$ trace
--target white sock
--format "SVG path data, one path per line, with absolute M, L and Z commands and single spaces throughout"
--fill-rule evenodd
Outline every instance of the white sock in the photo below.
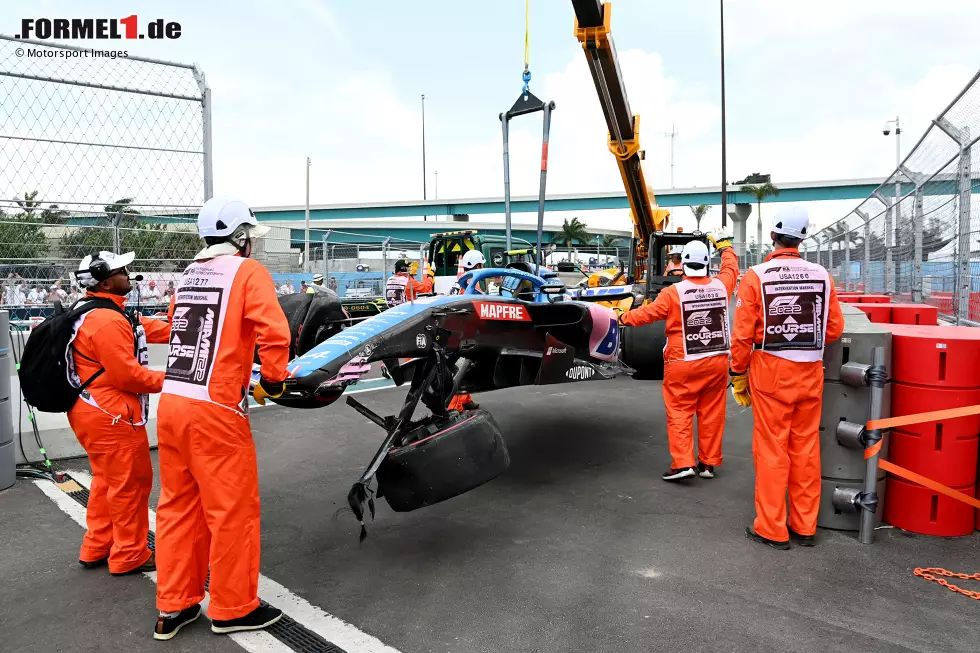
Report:
M 159 616 L 166 618 L 173 618 L 179 615 L 181 611 L 170 612 L 166 612 L 160 611 Z

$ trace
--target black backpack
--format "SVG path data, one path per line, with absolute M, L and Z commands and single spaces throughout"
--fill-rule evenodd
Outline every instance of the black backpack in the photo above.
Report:
M 27 403 L 42 412 L 67 412 L 74 404 L 83 390 L 106 371 L 102 367 L 76 389 L 69 381 L 69 358 L 72 354 L 72 340 L 74 325 L 78 318 L 89 311 L 101 308 L 109 309 L 122 313 L 132 325 L 132 319 L 118 306 L 109 299 L 95 297 L 81 300 L 66 311 L 57 303 L 55 313 L 35 327 L 24 347 L 18 372 L 22 393 Z

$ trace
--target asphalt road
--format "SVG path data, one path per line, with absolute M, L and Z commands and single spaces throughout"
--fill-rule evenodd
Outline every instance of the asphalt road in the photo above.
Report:
M 861 546 L 851 534 L 821 531 L 817 548 L 776 551 L 748 542 L 742 532 L 754 514 L 750 413 L 730 403 L 724 462 L 716 479 L 671 486 L 658 477 L 669 464 L 659 383 L 625 380 L 503 391 L 476 397 L 495 416 L 505 435 L 513 463 L 501 477 L 463 496 L 412 513 L 395 514 L 381 500 L 367 539 L 359 545 L 357 523 L 344 509 L 346 493 L 380 443 L 381 431 L 344 405 L 313 412 L 277 408 L 256 411 L 252 419 L 258 448 L 263 515 L 262 572 L 303 598 L 403 652 L 596 651 L 968 651 L 977 648 L 977 603 L 911 575 L 915 566 L 938 566 L 971 573 L 979 571 L 980 533 L 967 538 L 930 538 L 884 528 L 873 546 Z M 197 624 L 168 645 L 149 640 L 153 614 L 153 585 L 141 577 L 118 579 L 80 569 L 75 562 L 81 530 L 31 484 L 24 482 L 0 495 L 0 626 L 4 650 L 51 651 L 53 641 L 66 650 L 241 650 Z M 365 404 L 382 413 L 395 412 L 403 392 L 386 390 L 358 395 Z M 84 468 L 83 460 L 62 466 Z

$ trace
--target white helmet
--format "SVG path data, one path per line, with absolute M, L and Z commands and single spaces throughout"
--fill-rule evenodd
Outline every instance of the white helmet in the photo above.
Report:
M 709 260 L 709 251 L 707 246 L 702 242 L 698 240 L 692 240 L 683 246 L 682 261 L 685 275 L 692 277 L 702 277 L 708 275 Z M 691 264 L 699 265 L 699 268 L 691 267 Z
M 232 235 L 241 224 L 250 224 L 249 235 L 257 238 L 266 235 L 270 227 L 259 225 L 254 213 L 244 201 L 234 199 L 212 198 L 205 202 L 199 213 L 197 222 L 199 235 L 203 238 L 208 237 L 219 237 Z
M 773 225 L 772 230 L 774 233 L 788 236 L 795 238 L 804 239 L 808 236 L 809 220 L 807 209 L 802 206 L 796 205 L 782 207 L 778 209 L 773 219 Z
M 324 279 L 324 275 L 320 273 L 317 273 L 313 275 L 313 282 L 322 282 Z
M 682 255 L 683 253 L 684 247 L 680 245 L 679 245 L 672 247 L 669 252 L 670 255 Z
M 478 265 L 485 265 L 486 261 L 484 256 L 479 250 L 469 250 L 463 255 L 461 263 L 463 268 L 469 270 L 473 269 Z
M 78 285 L 84 288 L 91 288 L 95 286 L 101 281 L 110 277 L 114 271 L 123 269 L 133 263 L 136 254 L 132 252 L 116 255 L 107 251 L 100 251 L 96 256 L 89 255 L 82 259 L 75 274 Z

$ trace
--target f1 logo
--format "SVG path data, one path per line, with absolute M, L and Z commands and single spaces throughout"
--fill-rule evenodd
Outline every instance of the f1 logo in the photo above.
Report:
M 769 315 L 789 315 L 802 313 L 802 307 L 798 304 L 799 296 L 786 295 L 778 297 L 770 303 L 768 311 Z

